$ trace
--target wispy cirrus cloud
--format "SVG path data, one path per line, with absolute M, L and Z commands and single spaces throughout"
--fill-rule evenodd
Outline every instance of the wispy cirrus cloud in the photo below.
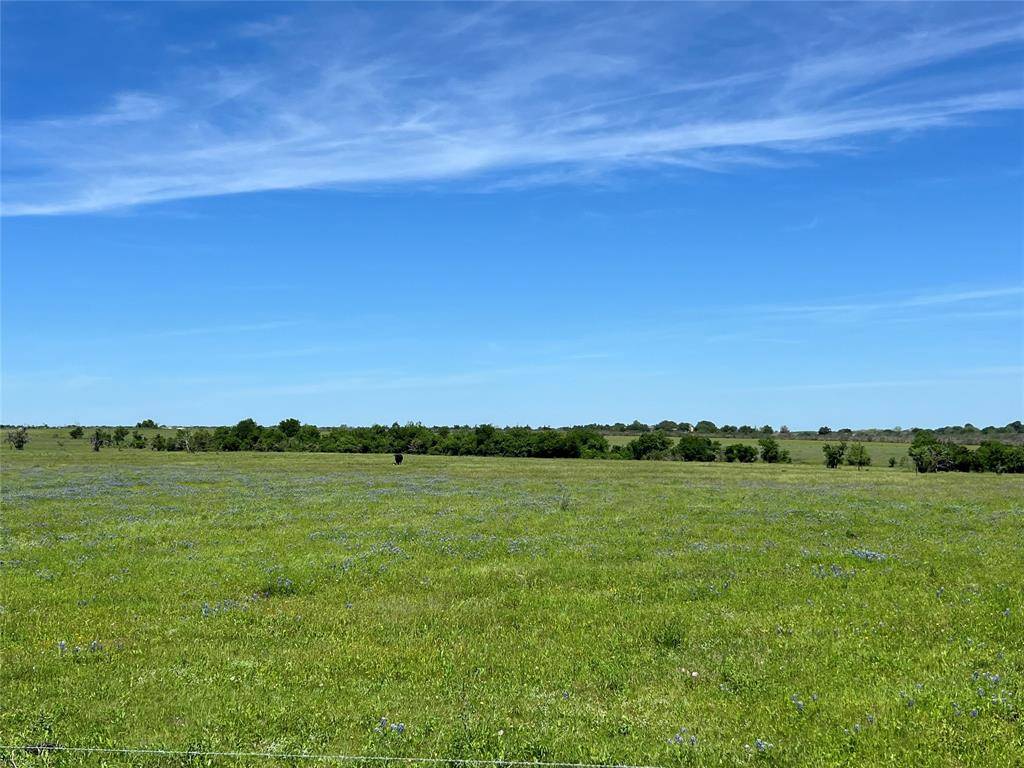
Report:
M 847 10 L 857 18 L 836 24 L 792 9 L 787 14 L 798 33 L 785 45 L 761 31 L 757 10 L 741 16 L 686 7 L 634 6 L 436 8 L 430 5 L 382 15 L 340 6 L 306 20 L 296 15 L 244 21 L 230 31 L 256 48 L 243 66 L 212 52 L 152 92 L 111 93 L 109 108 L 59 119 L 5 121 L 4 211 L 8 215 L 84 213 L 185 198 L 314 187 L 354 189 L 458 181 L 486 190 L 596 179 L 626 169 L 725 171 L 749 165 L 783 165 L 804 156 L 847 150 L 878 137 L 965 124 L 979 115 L 1024 108 L 1018 73 L 1024 26 L 1014 9 L 964 22 L 943 15 Z M 706 32 L 725 26 L 743 43 L 743 56 L 706 57 L 684 52 Z M 986 61 L 972 73 L 954 78 L 935 78 L 935 68 L 954 60 L 1010 50 L 1017 54 Z

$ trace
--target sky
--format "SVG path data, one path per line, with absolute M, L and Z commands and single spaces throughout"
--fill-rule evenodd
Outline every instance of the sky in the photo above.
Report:
M 1003 424 L 1024 417 L 1024 5 L 1006 4 L 300 4 L 240 3 L 2 4 L 1 417 L 4 423 L 215 424 L 294 417 L 321 425 L 405 422 L 555 425 L 666 420 L 817 428 Z

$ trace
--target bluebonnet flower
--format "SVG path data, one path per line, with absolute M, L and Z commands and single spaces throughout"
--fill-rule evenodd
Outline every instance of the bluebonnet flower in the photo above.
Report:
M 759 752 L 765 752 L 769 749 L 773 747 L 773 745 L 765 740 L 756 737 L 755 742 L 755 746 Z
M 696 746 L 697 740 L 695 735 L 691 734 L 687 736 L 687 727 L 681 727 L 677 733 L 667 741 L 671 745 L 680 745 L 687 743 L 692 746 Z
M 977 708 L 973 708 L 969 713 L 972 718 L 976 718 L 979 714 L 979 710 Z
M 58 641 L 58 646 L 59 654 L 63 655 L 67 649 L 67 644 L 64 640 Z
M 862 559 L 873 562 L 886 560 L 889 555 L 882 553 L 860 548 L 851 549 L 851 554 Z

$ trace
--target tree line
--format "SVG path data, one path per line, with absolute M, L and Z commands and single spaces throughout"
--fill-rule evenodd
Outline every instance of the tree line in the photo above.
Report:
M 660 428 L 643 432 L 624 445 L 610 445 L 608 438 L 592 425 L 564 428 L 498 427 L 487 424 L 475 426 L 426 426 L 419 423 L 323 428 L 288 418 L 273 426 L 263 426 L 247 418 L 232 426 L 165 429 L 149 437 L 141 431 L 159 428 L 153 420 L 138 421 L 134 430 L 123 426 L 93 429 L 87 438 L 95 452 L 107 447 L 196 452 L 223 451 L 378 453 L 394 453 L 549 458 L 576 458 L 754 463 L 791 463 L 790 453 L 775 436 L 763 432 L 755 444 L 733 443 L 725 446 L 705 433 L 685 432 L 675 438 Z M 966 471 L 1024 473 L 1024 446 L 989 440 L 972 450 L 933 431 L 918 430 L 907 452 L 917 472 Z M 871 456 L 862 442 L 823 444 L 824 465 L 834 469 L 844 464 L 861 468 L 871 465 Z M 21 427 L 7 433 L 6 441 L 21 451 L 29 441 L 29 431 Z M 68 431 L 71 439 L 83 439 L 87 431 L 77 424 Z M 896 458 L 889 458 L 889 467 L 896 467 Z

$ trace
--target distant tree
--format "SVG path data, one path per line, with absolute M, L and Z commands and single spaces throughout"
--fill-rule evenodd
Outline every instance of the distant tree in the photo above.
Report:
M 753 427 L 749 425 L 742 425 L 737 429 L 738 434 L 746 436 L 751 436 L 757 434 L 757 430 Z
M 69 432 L 70 437 L 73 439 L 80 439 L 84 434 L 84 430 L 80 425 L 75 425 Z
M 779 433 L 783 435 L 789 435 L 791 432 L 790 428 L 786 425 L 784 424 L 780 426 Z
M 846 458 L 847 463 L 859 469 L 871 465 L 871 458 L 865 446 L 861 443 L 855 442 L 849 448 Z
M 695 434 L 683 434 L 670 451 L 673 456 L 684 461 L 701 461 L 708 462 L 716 460 L 721 446 L 717 441 L 713 442 L 710 438 Z
M 300 429 L 297 435 L 299 441 L 305 450 L 315 450 L 321 436 L 319 430 L 315 425 L 309 424 L 304 424 Z M 413 438 L 410 443 L 414 442 L 416 438 Z M 419 452 L 417 451 L 409 451 L 412 452 Z
M 627 430 L 631 431 L 644 432 L 650 431 L 650 426 L 638 420 L 634 420 L 629 426 L 628 424 Z
M 137 429 L 144 429 L 142 428 L 154 429 L 158 427 L 157 423 L 151 419 L 146 419 L 135 424 Z
M 716 433 L 718 430 L 713 421 L 702 420 L 697 422 L 694 428 L 694 431 L 700 433 Z
M 826 435 L 832 432 L 831 428 L 827 426 L 821 426 L 816 433 L 819 435 Z
M 778 441 L 772 437 L 766 437 L 759 440 L 761 460 L 767 463 L 791 463 L 791 457 L 789 451 L 782 449 Z
M 693 425 L 688 422 L 683 421 L 678 423 L 678 430 L 686 432 L 690 432 L 694 431 Z
M 297 436 L 301 428 L 301 423 L 298 419 L 291 418 L 280 421 L 278 428 L 283 432 L 286 437 L 291 438 Z
M 760 430 L 762 434 L 769 435 L 773 435 L 774 431 L 771 425 L 763 425 Z
M 973 468 L 979 468 L 976 463 L 977 458 L 964 446 L 949 442 L 940 441 L 931 431 L 921 430 L 915 435 L 907 454 L 914 463 L 916 470 L 922 473 L 952 471 L 968 471 Z
M 129 447 L 136 449 L 144 449 L 146 446 L 146 439 L 144 435 L 136 429 L 131 435 L 131 439 L 129 442 Z
M 660 458 L 672 445 L 671 439 L 661 431 L 645 432 L 627 444 L 626 449 L 632 459 L 643 459 Z
M 756 461 L 758 453 L 758 449 L 751 445 L 740 443 L 736 443 L 726 446 L 723 452 L 724 459 L 729 462 L 751 463 Z
M 97 428 L 94 432 L 90 439 L 90 443 L 94 452 L 99 452 L 102 447 L 110 444 L 111 437 L 109 433 L 104 430 Z
M 655 428 L 656 429 L 664 431 L 676 431 L 679 427 L 676 421 L 669 420 L 663 420 L 656 425 Z
M 719 432 L 724 435 L 734 435 L 737 431 L 737 427 L 733 425 L 724 425 L 719 428 Z
M 29 441 L 29 436 L 27 428 L 23 427 L 19 427 L 6 433 L 5 440 L 17 450 L 23 450 L 26 445 Z
M 825 443 L 823 447 L 823 451 L 825 458 L 825 465 L 829 468 L 833 469 L 839 467 L 842 463 L 846 450 L 846 442 L 841 442 L 837 445 L 833 445 L 829 443 Z
M 123 444 L 129 433 L 129 429 L 123 426 L 118 426 L 113 430 L 112 440 L 115 446 L 121 447 Z
M 237 423 L 231 430 L 239 445 L 239 450 L 251 450 L 255 448 L 256 444 L 259 440 L 261 428 L 253 419 L 249 418 Z
M 151 449 L 155 451 L 162 451 L 167 449 L 166 440 L 163 434 L 159 433 L 154 436 L 150 442 Z

